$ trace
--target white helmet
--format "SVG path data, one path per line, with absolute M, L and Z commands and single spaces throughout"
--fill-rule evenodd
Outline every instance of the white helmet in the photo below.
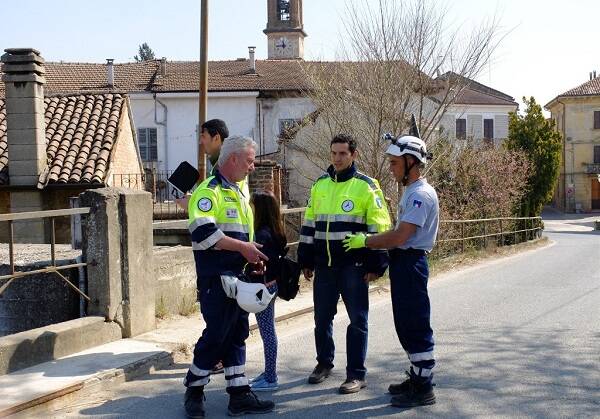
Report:
M 388 135 L 383 138 L 391 140 L 391 143 L 387 149 L 386 154 L 397 156 L 401 156 L 407 154 L 409 154 L 417 158 L 420 162 L 424 163 L 432 157 L 427 151 L 425 143 L 421 139 L 414 136 L 407 135 L 396 138 Z
M 275 294 L 270 293 L 265 285 L 261 283 L 251 283 L 245 282 L 241 281 L 237 281 L 237 292 L 236 299 L 239 306 L 244 310 L 250 313 L 258 313 L 266 309 Z

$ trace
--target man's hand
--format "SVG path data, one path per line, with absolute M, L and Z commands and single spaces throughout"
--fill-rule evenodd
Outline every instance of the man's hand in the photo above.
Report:
M 262 260 L 267 261 L 270 259 L 258 249 L 262 247 L 260 244 L 251 242 L 243 242 L 239 250 L 242 255 L 249 263 L 254 264 L 258 264 Z
M 303 268 L 302 271 L 304 276 L 306 280 L 310 281 L 312 279 L 314 271 L 311 269 L 307 268 Z
M 191 194 L 186 194 L 181 198 L 179 198 L 175 199 L 176 205 L 183 209 L 187 211 L 188 207 L 189 200 L 191 196 Z
M 347 235 L 343 242 L 344 247 L 346 252 L 350 250 L 363 248 L 366 247 L 366 240 L 367 236 L 363 233 L 359 233 L 355 234 L 351 234 Z
M 266 272 L 266 267 L 265 263 L 261 260 L 259 260 L 259 262 L 255 264 L 251 265 L 252 272 L 251 270 L 251 275 L 259 275 L 257 276 L 264 275 Z
M 380 276 L 375 273 L 366 273 L 363 279 L 368 284 L 373 281 L 374 281 L 379 278 L 379 277 Z

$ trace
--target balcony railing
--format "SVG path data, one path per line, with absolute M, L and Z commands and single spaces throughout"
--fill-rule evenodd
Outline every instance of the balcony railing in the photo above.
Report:
M 586 165 L 586 173 L 589 174 L 600 174 L 600 163 L 591 163 Z

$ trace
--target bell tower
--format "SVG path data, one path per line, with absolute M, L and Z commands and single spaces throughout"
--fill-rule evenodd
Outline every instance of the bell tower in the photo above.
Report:
M 267 36 L 268 40 L 268 59 L 303 59 L 304 55 L 304 38 L 308 35 L 304 32 L 303 23 L 303 19 L 302 0 L 268 0 L 268 19 L 267 26 L 264 32 Z

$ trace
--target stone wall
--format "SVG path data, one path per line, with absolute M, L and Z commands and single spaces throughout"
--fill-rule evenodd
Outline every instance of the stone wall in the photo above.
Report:
M 176 246 L 174 247 L 154 247 L 153 256 L 153 271 L 156 287 L 156 311 L 157 315 L 168 315 L 184 313 L 189 306 L 197 300 L 195 263 L 191 247 Z
M 255 163 L 255 171 L 250 175 L 249 182 L 249 188 L 251 192 L 261 190 L 273 192 L 279 202 L 281 202 L 282 190 L 282 170 L 280 165 L 273 161 L 269 160 L 257 160 Z
M 144 190 L 143 176 L 142 169 L 139 163 L 138 152 L 137 147 L 131 127 L 131 122 L 128 111 L 128 107 L 123 107 L 118 130 L 118 136 L 112 154 L 112 158 L 110 164 L 110 171 L 106 181 L 108 186 L 123 187 L 140 190 Z

